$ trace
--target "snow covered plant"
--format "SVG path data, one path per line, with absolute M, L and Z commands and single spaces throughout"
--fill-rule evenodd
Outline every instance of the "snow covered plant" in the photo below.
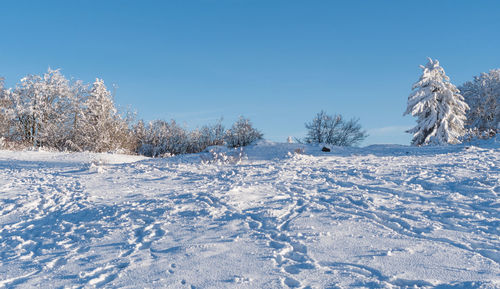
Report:
M 90 172 L 98 173 L 102 173 L 106 172 L 106 168 L 104 167 L 108 164 L 107 163 L 105 160 L 101 159 L 94 159 L 89 163 L 88 168 Z
M 146 156 L 155 157 L 161 157 L 187 153 L 189 145 L 189 136 L 187 131 L 176 123 L 174 120 L 167 122 L 163 120 L 156 120 L 150 123 L 146 126 L 141 120 L 134 128 L 135 134 L 138 139 L 138 153 Z
M 208 151 L 208 155 L 201 155 L 201 162 L 205 164 L 239 164 L 247 158 L 242 148 L 236 148 L 229 152 L 217 150 L 218 149 L 211 149 Z
M 13 91 L 11 97 L 13 103 L 12 108 L 13 114 L 16 121 L 18 134 L 21 141 L 28 143 L 36 147 L 43 146 L 60 148 L 64 143 L 70 133 L 70 122 L 74 119 L 70 113 L 74 96 L 74 91 L 69 81 L 57 70 L 50 69 L 42 75 L 29 75 L 23 78 Z
M 254 141 L 262 139 L 263 135 L 262 133 L 253 127 L 249 119 L 240 116 L 240 118 L 232 125 L 231 129 L 226 131 L 224 139 L 228 147 L 232 147 L 233 148 L 246 146 L 254 142 Z
M 292 158 L 296 158 L 297 156 L 304 155 L 305 153 L 305 148 L 301 147 L 299 148 L 297 148 L 292 151 L 287 152 L 287 157 Z
M 118 114 L 113 102 L 112 96 L 101 79 L 97 79 L 91 86 L 84 84 L 80 81 L 70 81 L 61 74 L 59 70 L 48 69 L 46 73 L 39 75 L 28 75 L 21 80 L 12 91 L 3 89 L 3 85 L 0 82 L 0 99 L 1 113 L 0 120 L 3 130 L 0 130 L 1 136 L 18 143 L 36 148 L 42 147 L 61 150 L 80 151 L 94 151 L 99 152 L 120 150 L 131 151 L 134 143 L 128 127 L 128 122 Z
M 214 146 L 219 146 L 224 144 L 224 136 L 225 130 L 222 124 L 222 119 L 219 119 L 216 123 L 212 124 L 205 125 L 199 129 L 192 130 L 189 134 L 189 140 L 188 153 L 196 153 L 204 151 L 207 147 Z
M 412 144 L 417 146 L 430 144 L 439 145 L 460 143 L 460 137 L 466 133 L 464 127 L 466 119 L 466 112 L 469 108 L 459 91 L 449 80 L 445 73 L 444 69 L 440 66 L 438 61 L 428 58 L 428 63 L 424 66 L 419 66 L 423 69 L 423 73 L 419 80 L 412 87 L 413 91 L 408 98 L 408 105 L 404 115 L 410 114 L 417 117 L 417 125 L 406 132 L 413 134 Z
M 297 154 L 303 154 L 305 153 L 305 149 L 303 148 L 298 148 L 294 150 L 294 153 Z
M 169 122 L 162 120 L 156 120 L 146 125 L 142 119 L 133 126 L 132 133 L 136 140 L 136 152 L 143 155 L 151 157 L 162 157 L 180 154 L 191 153 L 198 153 L 204 151 L 208 146 L 223 145 L 224 128 L 220 119 L 214 124 L 206 125 L 198 129 L 189 131 L 180 126 L 173 120 Z
M 0 133 L 2 141 L 2 147 L 5 147 L 5 144 L 8 140 L 5 138 L 9 138 L 12 136 L 13 124 L 14 126 L 12 111 L 11 106 L 12 108 L 11 90 L 4 88 L 4 79 L 0 76 Z
M 470 109 L 467 114 L 467 121 L 466 125 L 469 130 L 469 135 L 481 138 L 487 138 L 496 134 L 500 129 L 500 69 L 496 69 L 494 70 L 490 70 L 489 73 L 482 73 L 478 76 L 474 77 L 473 81 L 469 81 L 465 83 L 459 88 Z
M 113 151 L 122 148 L 127 141 L 128 135 L 128 124 L 118 113 L 115 107 L 112 95 L 105 85 L 103 79 L 97 79 L 92 85 L 81 105 L 80 109 L 75 122 L 75 134 L 74 141 L 82 150 L 100 152 Z

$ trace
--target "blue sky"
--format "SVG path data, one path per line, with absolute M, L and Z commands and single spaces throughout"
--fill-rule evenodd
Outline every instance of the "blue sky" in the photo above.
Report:
M 458 85 L 484 71 L 500 67 L 500 1 L 278 1 L 222 0 L 184 1 L 1 1 L 0 75 L 6 78 L 7 85 L 12 86 L 25 74 L 42 74 L 48 67 L 61 68 L 64 75 L 90 82 L 96 77 L 103 78 L 109 87 L 116 86 L 116 103 L 123 108 L 130 107 L 146 120 L 173 119 L 191 128 L 223 118 L 227 126 L 241 115 L 247 116 L 270 140 L 285 141 L 287 136 L 303 137 L 305 133 L 304 124 L 321 110 L 358 118 L 370 135 L 364 144 L 383 143 L 409 144 L 411 137 L 403 131 L 415 123 L 414 118 L 402 116 L 411 87 L 420 75 L 419 64 L 425 64 L 427 56 L 438 59 L 454 83 Z

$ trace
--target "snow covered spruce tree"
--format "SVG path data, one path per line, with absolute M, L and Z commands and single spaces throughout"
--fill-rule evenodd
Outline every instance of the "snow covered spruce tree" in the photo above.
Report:
M 118 113 L 113 101 L 111 93 L 107 88 L 102 79 L 96 79 L 89 91 L 83 104 L 80 113 L 77 118 L 75 132 L 75 143 L 81 150 L 85 150 L 99 152 L 111 151 L 126 147 L 129 137 L 129 131 L 127 123 Z
M 458 89 L 451 83 L 445 73 L 444 69 L 440 66 L 438 61 L 428 58 L 428 63 L 424 66 L 419 66 L 423 69 L 423 73 L 419 80 L 412 87 L 413 91 L 408 98 L 408 105 L 404 115 L 410 114 L 417 117 L 417 126 L 407 131 L 413 134 L 412 144 L 418 146 L 431 144 L 436 145 L 460 143 L 460 137 L 464 135 L 465 131 L 464 126 L 466 119 L 466 112 L 468 107 Z
M 470 109 L 467 114 L 467 123 L 466 127 L 477 137 L 490 137 L 496 134 L 500 131 L 500 69 L 496 69 L 494 70 L 490 70 L 489 73 L 482 73 L 478 76 L 474 77 L 473 81 L 469 81 L 465 83 L 459 88 Z
M 249 119 L 240 116 L 238 120 L 233 124 L 231 128 L 226 131 L 225 135 L 224 140 L 227 146 L 233 148 L 246 146 L 252 143 L 257 140 L 262 139 L 263 135 L 262 133 L 253 127 Z
M 308 143 L 322 143 L 340 146 L 353 146 L 358 144 L 365 139 L 368 135 L 361 127 L 357 119 L 353 119 L 345 121 L 342 115 L 337 114 L 333 116 L 329 115 L 326 112 L 322 111 L 315 116 L 315 118 L 310 122 L 305 124 L 307 131 L 307 135 L 303 142 Z

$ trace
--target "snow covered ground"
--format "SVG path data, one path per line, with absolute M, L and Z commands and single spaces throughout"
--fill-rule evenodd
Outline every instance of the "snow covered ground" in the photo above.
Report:
M 374 146 L 363 148 L 333 148 L 331 153 L 321 152 L 320 147 L 262 142 L 243 150 L 247 157 L 240 163 L 214 162 L 210 153 L 159 159 L 107 154 L 31 152 L 0 151 L 0 287 L 78 288 L 83 287 L 140 288 L 402 288 L 500 288 L 500 144 L 493 141 L 481 145 L 419 148 L 402 146 Z M 304 153 L 294 153 L 302 147 Z

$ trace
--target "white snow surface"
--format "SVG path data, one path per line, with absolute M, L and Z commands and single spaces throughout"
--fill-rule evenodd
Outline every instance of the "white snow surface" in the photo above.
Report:
M 0 288 L 79 288 L 86 287 L 127 288 L 452 288 L 500 288 L 500 142 L 494 140 L 474 145 L 458 145 L 443 147 L 372 146 L 363 148 L 332 148 L 332 152 L 321 152 L 321 146 L 260 142 L 243 150 L 246 156 L 240 163 L 233 158 L 216 162 L 208 152 L 162 159 L 108 154 L 0 151 Z M 212 150 L 231 154 L 231 150 L 219 147 Z

